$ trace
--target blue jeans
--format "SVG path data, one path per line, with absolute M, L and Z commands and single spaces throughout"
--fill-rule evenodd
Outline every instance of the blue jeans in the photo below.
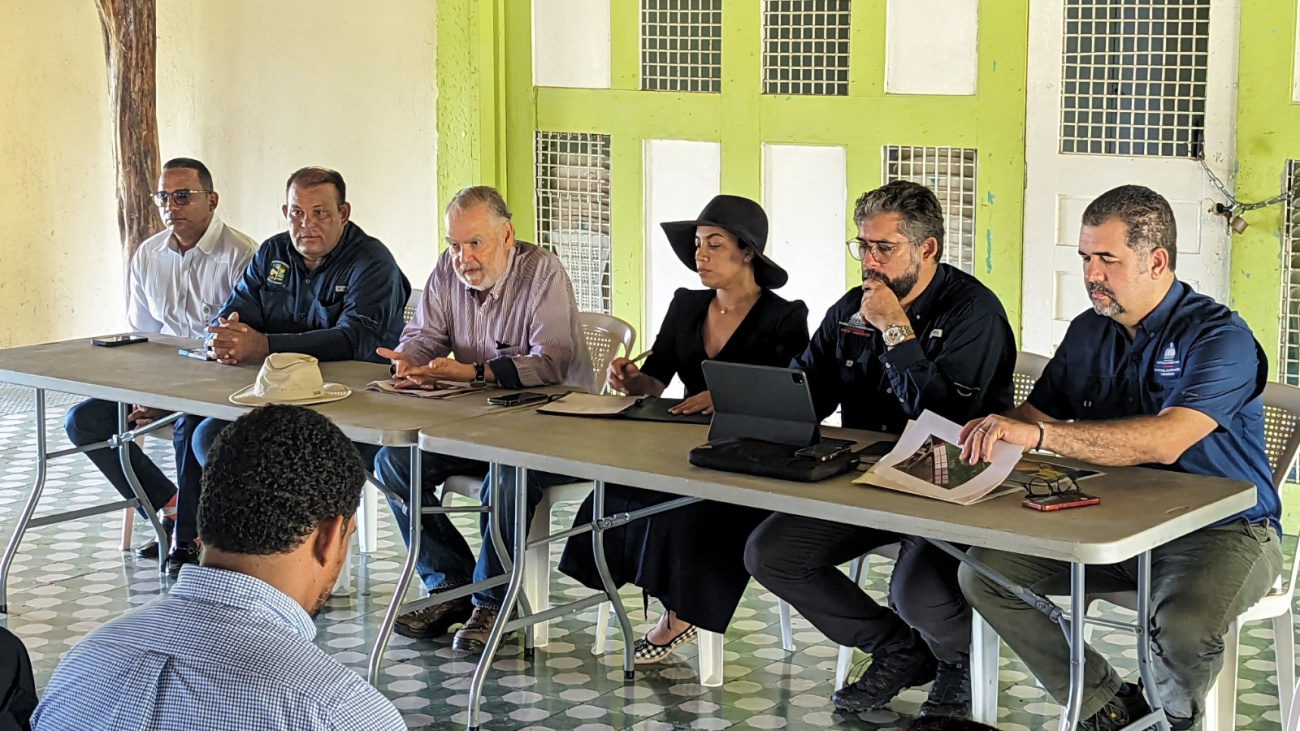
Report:
M 182 487 L 176 518 L 178 542 L 182 537 L 182 526 L 186 526 L 186 535 L 190 536 L 190 540 L 197 538 L 197 514 L 201 487 L 196 482 L 188 497 L 186 489 Z M 211 448 L 221 431 L 232 422 L 207 417 L 193 431 L 192 441 L 193 451 L 200 465 L 205 465 Z M 375 445 L 354 443 L 361 456 L 362 463 L 369 472 L 379 448 Z
M 455 587 L 503 574 L 503 569 L 489 536 L 489 513 L 480 516 L 480 532 L 484 539 L 476 562 L 465 540 L 445 514 L 424 515 L 421 520 L 422 532 L 416 569 L 425 587 L 431 592 Z M 422 451 L 422 506 L 437 506 L 437 489 L 448 477 L 465 475 L 479 476 L 488 474 L 488 465 L 484 462 Z M 406 448 L 384 447 L 375 459 L 376 477 L 388 490 L 406 500 L 410 494 L 410 450 Z M 550 486 L 574 482 L 574 478 L 532 470 L 528 472 L 526 525 L 530 524 L 543 490 Z M 506 585 L 499 585 L 472 595 L 475 606 L 499 609 L 505 597 Z M 502 535 L 507 548 L 513 545 L 514 501 L 507 501 L 502 507 Z M 389 502 L 404 540 L 409 545 L 409 522 L 405 502 L 390 498 Z M 508 468 L 501 478 L 508 492 L 514 490 L 514 470 Z M 490 501 L 490 485 L 485 476 L 480 491 L 480 499 L 486 506 Z
M 84 446 L 106 440 L 118 432 L 118 403 L 99 399 L 91 399 L 73 406 L 67 413 L 64 426 L 69 439 L 75 446 Z M 136 444 L 132 443 L 128 446 L 132 467 L 150 504 L 137 509 L 147 517 L 145 509 L 155 510 L 167 504 L 178 491 L 176 486 L 143 452 Z M 176 457 L 176 470 L 183 494 L 188 485 L 195 493 L 200 482 L 201 467 L 191 448 L 191 434 L 203 418 L 185 414 L 173 423 L 173 445 Z M 121 467 L 117 450 L 100 449 L 85 454 L 124 498 L 135 497 Z

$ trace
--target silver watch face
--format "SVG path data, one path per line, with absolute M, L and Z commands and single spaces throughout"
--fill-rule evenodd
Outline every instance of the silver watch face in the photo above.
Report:
M 904 340 L 906 336 L 906 329 L 900 326 L 894 325 L 886 329 L 883 334 L 884 343 L 891 347 L 896 346 Z

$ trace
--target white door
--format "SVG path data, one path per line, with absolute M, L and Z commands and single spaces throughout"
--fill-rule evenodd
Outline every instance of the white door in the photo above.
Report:
M 1076 248 L 1082 212 L 1095 196 L 1122 184 L 1142 184 L 1167 197 L 1175 214 L 1179 239 L 1176 275 L 1197 290 L 1227 302 L 1230 240 L 1224 219 L 1208 212 L 1220 197 L 1194 155 L 1203 147 L 1206 164 L 1225 182 L 1233 167 L 1239 0 L 1151 0 L 1140 5 L 1129 0 L 1035 0 L 1030 4 L 1022 348 L 1032 352 L 1051 354 L 1074 317 L 1089 307 Z

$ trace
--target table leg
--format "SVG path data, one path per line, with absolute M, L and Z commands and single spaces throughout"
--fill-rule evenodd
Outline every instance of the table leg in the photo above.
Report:
M 408 555 L 404 563 L 389 606 L 379 627 L 377 638 L 370 657 L 367 675 L 368 682 L 372 685 L 377 684 L 379 669 L 394 623 L 415 569 L 422 537 L 422 455 L 418 446 L 410 446 L 410 483 L 409 498 L 406 502 L 409 525 Z
M 604 507 L 606 484 L 602 481 L 595 481 L 593 492 L 593 520 L 596 527 L 592 534 L 593 550 L 599 576 L 605 593 L 615 612 L 623 639 L 623 671 L 625 681 L 634 679 L 633 637 L 631 624 L 609 570 L 605 554 L 603 538 L 604 529 L 601 525 L 605 522 Z M 599 631 L 603 632 L 605 627 L 600 627 Z
M 472 675 L 468 703 L 469 714 L 468 731 L 477 731 L 480 727 L 480 701 L 487 672 L 506 632 L 509 608 L 514 607 L 521 593 L 524 573 L 527 536 L 527 468 L 516 468 L 516 477 L 514 489 L 514 508 L 513 561 L 510 571 L 511 575 L 497 620 L 490 632 L 481 656 Z M 491 499 L 495 505 L 504 497 L 498 483 L 494 484 Z
M 1078 726 L 1083 695 L 1085 650 L 1084 632 L 1087 601 L 1085 586 L 1085 565 L 1080 563 L 1071 563 L 1071 575 L 1070 616 L 1068 621 L 1060 622 L 1070 648 L 1070 682 L 1069 693 L 1066 705 L 1062 708 L 1059 727 L 1061 731 L 1072 731 Z
M 150 503 L 131 463 L 130 452 L 131 439 L 123 439 L 121 435 L 126 434 L 129 430 L 127 404 L 119 402 L 117 406 L 118 435 L 116 442 L 120 466 L 129 485 L 136 499 L 143 508 L 146 515 L 155 531 L 158 548 L 158 569 L 160 573 L 165 573 L 170 546 L 170 540 L 157 515 L 157 508 Z
M 510 549 L 506 546 L 501 529 L 502 519 L 501 508 L 505 499 L 513 499 L 513 494 L 506 495 L 501 482 L 502 466 L 492 462 L 489 466 L 488 480 L 491 487 L 489 492 L 490 514 L 488 535 L 484 540 L 490 540 L 505 573 L 512 573 L 513 561 Z M 524 650 L 525 661 L 534 658 L 534 625 L 528 623 L 524 628 L 525 637 Z M 532 612 L 526 594 L 521 591 L 518 596 L 517 609 L 520 617 L 530 616 Z M 509 605 L 503 605 L 500 610 L 505 622 L 509 615 Z
M 1152 665 L 1151 630 L 1151 579 L 1152 559 L 1150 551 L 1146 551 L 1138 556 L 1137 581 L 1137 657 L 1140 675 L 1152 714 L 1148 716 L 1143 726 L 1136 726 L 1137 719 L 1132 725 L 1136 728 L 1147 728 L 1153 721 L 1159 731 L 1170 731 L 1169 722 L 1159 695 Z
M 45 428 L 46 412 L 44 389 L 35 389 L 36 413 L 37 475 L 25 505 L 6 546 L 3 556 L 0 560 L 0 614 L 8 614 L 7 597 L 7 577 L 25 532 L 42 494 L 47 475 L 47 445 Z

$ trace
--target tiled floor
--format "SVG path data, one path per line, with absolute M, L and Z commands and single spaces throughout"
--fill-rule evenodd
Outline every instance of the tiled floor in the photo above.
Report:
M 665 666 L 639 672 L 633 684 L 622 682 L 618 640 L 603 659 L 591 655 L 595 609 L 552 623 L 551 644 L 525 663 L 518 640 L 509 640 L 494 664 L 483 706 L 485 729 L 588 730 L 688 728 L 709 731 L 731 727 L 767 729 L 891 729 L 906 725 L 925 693 L 908 690 L 888 710 L 855 715 L 837 714 L 830 704 L 836 649 L 796 614 L 794 620 L 796 653 L 781 650 L 775 599 L 753 583 L 726 637 L 726 685 L 712 689 L 699 686 L 693 646 Z M 62 654 L 84 634 L 126 610 L 151 600 L 167 589 L 154 564 L 119 551 L 120 515 L 107 515 L 29 532 L 11 576 L 9 617 L 1 620 L 27 644 L 35 665 L 38 686 L 43 686 Z M 464 725 L 471 659 L 451 650 L 448 641 L 418 642 L 394 636 L 380 686 L 416 728 L 455 729 Z M 378 623 L 392 591 L 404 552 L 389 514 L 381 516 L 378 552 L 359 561 L 353 595 L 333 598 L 318 619 L 318 644 L 362 674 Z M 33 422 L 29 394 L 0 385 L 0 539 L 6 539 L 35 475 Z M 1269 628 L 1258 624 L 1247 626 L 1243 638 L 1237 729 L 1271 731 L 1280 727 Z M 999 727 L 1011 730 L 1054 728 L 1057 708 L 1006 649 L 1002 658 Z M 104 501 L 115 493 L 83 457 L 70 457 L 51 464 L 42 512 Z M 1135 674 L 1133 638 L 1115 632 L 1098 638 L 1097 644 L 1125 673 Z M 66 444 L 60 425 L 69 399 L 49 408 L 48 435 L 53 449 Z M 552 587 L 555 601 L 586 595 L 588 591 L 557 574 Z M 640 633 L 650 626 L 640 615 L 640 596 L 633 588 L 624 597 Z M 871 569 L 869 591 L 880 600 L 889 566 L 877 565 Z M 151 439 L 149 451 L 161 465 L 171 468 L 170 444 Z M 473 516 L 461 516 L 462 527 L 472 535 Z M 146 539 L 137 520 L 135 543 Z M 568 512 L 555 518 L 567 527 Z

